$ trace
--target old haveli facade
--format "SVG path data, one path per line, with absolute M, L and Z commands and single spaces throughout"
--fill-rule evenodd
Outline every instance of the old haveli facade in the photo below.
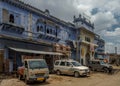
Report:
M 88 65 L 89 61 L 93 59 L 94 59 L 95 51 L 95 49 L 98 45 L 94 43 L 95 37 L 96 35 L 94 31 L 94 23 L 91 22 L 90 19 L 87 18 L 81 15 L 78 15 L 80 16 L 76 18 L 75 16 L 74 19 L 74 23 L 79 33 L 78 32 L 77 39 L 79 42 L 78 52 L 80 52 L 81 59 L 80 57 L 80 59 L 82 64 L 84 65 Z
M 16 71 L 17 67 L 22 66 L 22 60 L 26 58 L 44 58 L 46 61 L 50 70 L 54 69 L 53 68 L 53 64 L 56 59 L 65 58 L 71 58 L 77 60 L 81 62 L 80 56 L 82 59 L 83 57 L 83 64 L 87 64 L 85 56 L 87 52 L 86 51 L 90 49 L 87 48 L 83 49 L 83 47 L 89 47 L 92 42 L 95 48 L 96 45 L 93 42 L 94 38 L 94 34 L 95 35 L 93 31 L 94 25 L 90 24 L 88 23 L 90 22 L 83 21 L 88 28 L 87 29 L 83 28 L 86 26 L 82 25 L 82 27 L 76 27 L 76 24 L 72 24 L 59 19 L 51 15 L 50 14 L 49 10 L 42 11 L 18 0 L 0 0 L 0 72 L 11 72 Z M 79 35 L 80 37 L 82 33 L 83 38 L 85 33 L 89 33 L 88 36 L 91 35 L 91 42 L 87 42 L 87 43 L 84 42 L 79 40 Z M 84 49 L 85 51 L 86 52 L 82 57 L 80 53 L 84 53 Z M 88 52 L 90 56 L 92 52 Z M 92 29 L 92 31 L 88 30 Z

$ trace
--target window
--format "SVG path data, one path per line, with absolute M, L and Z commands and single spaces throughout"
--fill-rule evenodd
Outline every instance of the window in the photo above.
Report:
M 38 69 L 43 68 L 47 68 L 47 66 L 46 62 L 41 60 L 42 61 L 37 60 L 39 61 L 29 61 L 29 65 L 30 69 Z
M 43 26 L 40 26 L 40 31 L 43 31 Z
M 90 42 L 91 42 L 90 38 L 89 37 L 85 37 L 85 41 Z
M 57 37 L 57 31 L 55 30 L 53 30 L 53 34 Z
M 71 66 L 70 62 L 68 62 L 67 61 L 66 66 Z
M 12 14 L 10 14 L 9 18 L 9 22 L 14 23 L 14 15 Z
M 55 64 L 56 65 L 60 64 L 59 63 L 58 60 Z
M 65 66 L 65 62 L 61 62 L 60 65 L 61 66 Z
M 39 32 L 39 26 L 37 26 L 37 32 Z
M 47 28 L 47 32 L 49 35 L 50 31 L 49 33 L 49 28 Z
M 28 67 L 27 62 L 26 60 L 25 62 L 25 68 L 27 68 Z
M 50 29 L 50 34 L 52 34 L 52 29 Z

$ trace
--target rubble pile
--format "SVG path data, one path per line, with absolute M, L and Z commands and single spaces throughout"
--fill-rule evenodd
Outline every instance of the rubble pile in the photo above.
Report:
M 0 86 L 27 86 L 25 83 L 17 79 L 5 79 L 0 82 Z
M 64 79 L 60 76 L 51 75 L 49 81 L 62 81 Z

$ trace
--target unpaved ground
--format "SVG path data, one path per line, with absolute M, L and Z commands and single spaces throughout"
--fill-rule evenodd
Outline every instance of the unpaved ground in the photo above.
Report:
M 39 83 L 39 82 L 27 85 L 23 82 L 25 81 L 19 81 L 19 80 L 14 78 L 12 79 L 8 79 L 2 80 L 1 84 L 0 85 L 1 86 L 120 86 L 120 67 L 116 69 L 114 74 L 110 75 L 102 73 L 96 73 L 96 72 L 91 74 L 90 77 L 85 77 L 75 78 L 72 76 L 63 76 L 65 75 L 59 76 L 53 74 L 49 76 L 51 77 L 47 80 L 47 82 L 45 83 Z

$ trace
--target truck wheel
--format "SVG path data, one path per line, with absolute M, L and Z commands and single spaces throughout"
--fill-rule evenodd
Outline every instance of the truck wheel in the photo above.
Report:
M 57 75 L 61 75 L 61 73 L 58 69 L 56 72 Z
M 80 75 L 79 72 L 75 72 L 74 75 L 77 79 Z
M 106 68 L 104 68 L 104 73 L 109 73 L 109 70 Z
M 22 78 L 22 77 L 19 73 L 18 78 L 20 81 Z
M 42 83 L 46 82 L 46 80 L 45 78 L 42 82 L 44 82 Z
M 27 79 L 27 77 L 25 77 L 25 83 L 28 84 L 29 83 Z

